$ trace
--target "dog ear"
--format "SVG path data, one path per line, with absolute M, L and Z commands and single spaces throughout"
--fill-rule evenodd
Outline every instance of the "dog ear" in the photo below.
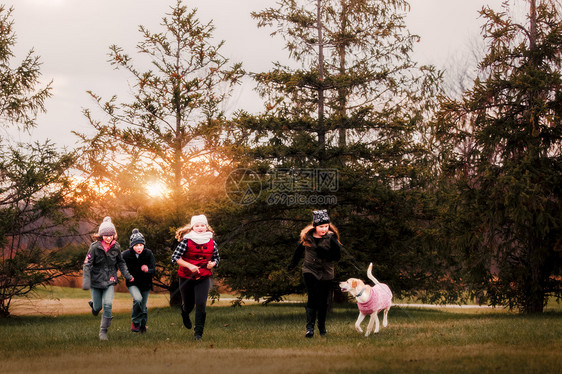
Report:
M 352 288 L 356 288 L 357 286 L 357 281 L 355 280 L 353 280 L 351 284 L 352 286 Z

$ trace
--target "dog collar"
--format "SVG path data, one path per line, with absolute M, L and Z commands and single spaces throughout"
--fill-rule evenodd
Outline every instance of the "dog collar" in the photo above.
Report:
M 365 286 L 356 296 L 356 297 L 360 297 L 363 293 L 366 288 Z

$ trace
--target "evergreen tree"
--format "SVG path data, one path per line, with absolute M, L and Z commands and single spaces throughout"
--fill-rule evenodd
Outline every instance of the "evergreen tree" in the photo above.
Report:
M 482 78 L 475 80 L 474 87 L 465 94 L 462 100 L 446 102 L 440 119 L 441 139 L 450 149 L 445 177 L 456 185 L 455 197 L 447 214 L 444 226 L 450 235 L 446 245 L 453 248 L 454 263 L 450 266 L 457 269 L 457 274 L 481 301 L 497 305 L 506 305 L 528 313 L 541 312 L 550 296 L 560 297 L 562 261 L 560 254 L 560 230 L 562 219 L 560 204 L 562 180 L 561 145 L 562 83 L 561 72 L 562 30 L 559 10 L 550 2 L 531 0 L 526 24 L 516 23 L 509 14 L 509 6 L 504 4 L 503 11 L 498 12 L 486 7 L 480 12 L 485 19 L 484 36 L 488 42 L 488 51 L 481 63 Z
M 293 68 L 276 63 L 272 71 L 254 74 L 259 91 L 266 100 L 266 112 L 258 119 L 249 123 L 255 137 L 250 138 L 262 158 L 274 158 L 280 162 L 311 165 L 340 165 L 347 159 L 371 162 L 373 153 L 379 153 L 378 161 L 384 158 L 387 166 L 404 155 L 388 150 L 401 141 L 407 144 L 397 147 L 412 153 L 415 145 L 403 139 L 411 139 L 413 133 L 426 134 L 425 130 L 419 128 L 421 114 L 436 86 L 432 82 L 435 76 L 431 67 L 418 67 L 411 59 L 410 54 L 418 37 L 406 31 L 403 12 L 408 6 L 406 1 L 321 0 L 306 2 L 288 0 L 279 2 L 278 8 L 252 14 L 262 27 L 274 27 L 273 35 L 281 35 L 285 40 L 290 56 L 300 67 Z M 275 147 L 258 147 L 262 139 L 268 139 Z
M 0 317 L 9 317 L 12 298 L 24 295 L 55 278 L 72 272 L 79 268 L 82 256 L 72 248 L 57 249 L 56 239 L 73 233 L 72 218 L 79 217 L 79 207 L 74 197 L 69 171 L 74 162 L 74 154 L 65 152 L 58 152 L 52 143 L 11 144 L 10 139 L 0 139 Z M 16 37 L 13 29 L 12 10 L 0 4 L 0 127 L 26 130 L 35 127 L 37 114 L 45 111 L 44 100 L 50 96 L 50 84 L 43 88 L 39 87 L 40 69 L 39 57 L 30 50 L 20 64 L 13 66 Z
M 8 317 L 12 297 L 24 295 L 58 277 L 75 272 L 80 268 L 84 255 L 83 248 L 78 249 L 72 246 L 59 247 L 56 238 L 68 237 L 74 234 L 73 222 L 80 216 L 80 207 L 75 200 L 69 170 L 74 162 L 74 154 L 60 154 L 52 144 L 47 142 L 43 144 L 30 144 L 23 146 L 0 147 L 0 313 L 0 317 Z
M 369 262 L 373 261 L 381 278 L 394 282 L 397 290 L 413 287 L 407 276 L 400 279 L 397 269 L 407 269 L 417 255 L 416 234 L 423 209 L 415 208 L 414 198 L 428 176 L 432 157 L 424 143 L 429 133 L 425 121 L 439 77 L 432 67 L 421 67 L 411 60 L 410 54 L 418 37 L 406 31 L 404 18 L 408 5 L 405 1 L 322 0 L 312 1 L 281 0 L 277 6 L 252 14 L 260 27 L 272 27 L 272 35 L 284 38 L 292 62 L 289 67 L 276 61 L 272 70 L 253 74 L 265 102 L 265 111 L 258 116 L 240 113 L 235 122 L 245 158 L 241 158 L 240 166 L 253 170 L 262 182 L 262 194 L 256 202 L 240 208 L 228 225 L 239 229 L 240 235 L 230 243 L 226 256 L 231 256 L 221 269 L 229 284 L 243 287 L 247 296 L 276 298 L 299 289 L 299 277 L 284 271 L 297 244 L 299 231 L 310 222 L 312 208 L 327 208 L 334 222 L 341 230 L 345 253 L 340 269 L 347 274 L 363 275 Z
M 163 275 L 161 286 L 168 288 L 171 268 L 170 244 L 175 228 L 184 225 L 192 214 L 200 212 L 203 201 L 212 199 L 217 193 L 215 179 L 225 160 L 221 150 L 226 144 L 221 125 L 225 118 L 222 106 L 243 73 L 239 64 L 228 67 L 228 60 L 219 53 L 223 43 L 213 44 L 214 27 L 211 22 L 204 24 L 198 19 L 196 9 L 190 10 L 179 1 L 162 20 L 163 31 L 154 33 L 141 26 L 142 41 L 137 44 L 138 63 L 120 47 L 114 45 L 110 47 L 111 63 L 118 69 L 124 69 L 131 77 L 131 101 L 119 104 L 116 95 L 106 102 L 94 93 L 90 93 L 106 116 L 103 120 L 96 120 L 90 109 L 84 112 L 95 130 L 95 135 L 79 134 L 84 143 L 84 168 L 107 194 L 99 197 L 102 201 L 98 215 L 109 206 L 118 228 L 122 224 L 127 231 L 137 224 L 143 233 L 150 227 L 151 234 L 147 237 L 147 246 L 153 249 Z M 165 190 L 159 199 L 148 195 L 146 189 L 149 184 L 161 185 Z M 143 58 L 147 58 L 152 69 L 141 70 Z
M 12 126 L 19 127 L 25 130 L 36 126 L 35 120 L 38 113 L 45 111 L 44 102 L 51 94 L 51 88 L 50 84 L 42 88 L 38 87 L 38 82 L 41 75 L 39 57 L 35 55 L 34 51 L 30 50 L 18 66 L 13 66 L 14 53 L 13 48 L 16 42 L 16 37 L 13 27 L 14 23 L 12 17 L 13 8 L 6 9 L 5 5 L 0 5 L 0 126 L 5 127 Z

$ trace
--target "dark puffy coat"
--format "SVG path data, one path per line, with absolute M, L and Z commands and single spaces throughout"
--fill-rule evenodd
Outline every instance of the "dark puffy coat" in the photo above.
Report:
M 138 287 L 142 291 L 149 291 L 152 287 L 152 278 L 155 272 L 155 259 L 151 250 L 145 248 L 137 258 L 135 251 L 132 249 L 127 250 L 122 253 L 122 256 L 126 264 L 129 271 L 134 278 L 134 282 L 126 281 L 127 288 L 133 285 Z M 141 267 L 146 264 L 148 268 L 148 272 L 142 272 Z
M 115 242 L 111 248 L 106 253 L 100 241 L 93 242 L 88 251 L 83 267 L 83 283 L 82 288 L 85 290 L 92 288 L 90 287 L 104 289 L 117 283 L 117 269 L 119 269 L 122 275 L 128 280 L 132 278 L 122 257 L 119 243 Z
M 329 232 L 322 238 L 317 239 L 312 236 L 312 229 L 306 236 L 311 246 L 306 246 L 301 242 L 296 249 L 293 258 L 288 268 L 292 269 L 304 255 L 304 259 L 302 269 L 303 274 L 308 273 L 312 274 L 317 280 L 330 280 L 334 279 L 335 269 L 335 262 L 341 259 L 341 246 L 338 241 L 336 236 L 333 232 Z

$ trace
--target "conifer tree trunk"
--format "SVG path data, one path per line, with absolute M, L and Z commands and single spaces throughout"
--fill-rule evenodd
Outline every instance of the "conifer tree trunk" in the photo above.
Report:
M 540 240 L 533 235 L 530 235 L 528 255 L 528 262 L 530 266 L 528 298 L 527 296 L 526 301 L 527 305 L 523 308 L 529 313 L 542 313 L 544 308 L 545 300 L 545 291 L 541 281 L 542 277 L 542 265 L 545 261 L 541 254 L 542 250 Z M 536 0 L 530 0 L 530 9 L 529 18 L 530 22 L 529 29 L 529 37 L 530 63 L 533 69 L 539 69 L 539 61 L 536 56 L 537 26 Z M 535 90 L 531 90 L 529 94 L 529 116 L 531 123 L 531 130 L 530 139 L 537 138 L 540 119 L 538 114 L 533 110 L 535 102 L 541 94 Z M 531 160 L 539 159 L 539 146 L 536 146 L 534 140 L 528 150 Z
M 345 147 L 347 140 L 346 131 L 344 122 L 346 119 L 347 91 L 344 87 L 338 87 L 338 93 L 339 115 L 341 123 L 338 132 L 338 147 Z M 345 39 L 337 46 L 339 57 L 339 72 L 342 76 L 346 74 L 345 64 L 346 62 L 346 43 Z M 341 7 L 342 7 L 340 19 L 342 36 L 347 32 L 348 8 L 347 0 L 341 0 Z
M 318 142 L 319 152 L 318 157 L 321 167 L 324 163 L 326 154 L 326 131 L 324 121 L 324 106 L 325 102 L 324 93 L 324 57 L 323 34 L 321 12 L 322 0 L 317 0 L 317 19 L 318 41 L 318 66 L 319 76 L 318 99 Z

